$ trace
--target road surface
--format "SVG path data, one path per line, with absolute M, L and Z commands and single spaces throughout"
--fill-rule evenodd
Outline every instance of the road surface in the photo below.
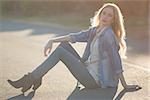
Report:
M 43 54 L 43 48 L 46 42 L 49 38 L 54 37 L 59 35 L 68 34 L 66 33 L 77 31 L 77 30 L 68 29 L 64 27 L 49 26 L 39 25 L 28 23 L 22 23 L 16 22 L 9 20 L 5 21 L 1 21 L 0 36 L 0 93 L 0 99 L 3 100 L 7 99 L 10 100 L 64 100 L 68 99 L 69 100 L 112 100 L 112 98 L 118 100 L 146 100 L 150 99 L 150 85 L 148 84 L 150 75 L 147 64 L 139 65 L 139 61 L 143 61 L 148 62 L 149 57 L 145 56 L 147 55 L 138 56 L 137 59 L 132 55 L 128 61 L 124 61 L 123 65 L 125 78 L 128 84 L 137 84 L 143 87 L 142 89 L 137 91 L 131 91 L 133 90 L 127 91 L 123 90 L 123 88 L 120 83 L 117 89 L 112 88 L 106 89 L 94 89 L 90 90 L 84 89 L 80 90 L 77 88 L 75 88 L 76 84 L 76 80 L 67 69 L 64 64 L 60 62 L 51 70 L 43 77 L 43 84 L 34 94 L 31 90 L 24 95 L 21 94 L 20 89 L 15 89 L 7 83 L 7 79 L 15 80 L 21 77 L 25 74 L 32 71 L 37 66 L 42 62 L 45 58 Z M 84 45 L 78 43 L 73 45 L 81 55 L 83 53 Z M 58 43 L 53 45 L 53 51 L 57 47 Z

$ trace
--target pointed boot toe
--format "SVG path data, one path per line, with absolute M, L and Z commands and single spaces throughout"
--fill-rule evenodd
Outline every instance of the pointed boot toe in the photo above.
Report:
M 9 84 L 15 88 L 20 88 L 21 86 L 22 85 L 17 83 L 19 82 L 8 80 L 7 80 Z
M 33 90 L 37 90 L 36 89 L 40 87 L 38 86 L 40 86 L 42 82 L 42 78 L 35 79 L 32 74 L 33 73 L 27 73 L 29 74 L 25 75 L 20 79 L 16 81 L 7 80 L 9 81 L 7 82 L 14 87 L 17 88 L 23 88 L 20 90 L 24 93 L 28 90 L 33 86 L 34 86 L 33 89 Z

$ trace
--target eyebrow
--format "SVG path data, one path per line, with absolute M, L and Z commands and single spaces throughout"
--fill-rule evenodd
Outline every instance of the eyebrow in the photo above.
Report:
M 113 16 L 113 14 L 111 13 L 109 13 L 107 14 Z M 107 12 L 103 10 L 102 12 L 108 13 Z

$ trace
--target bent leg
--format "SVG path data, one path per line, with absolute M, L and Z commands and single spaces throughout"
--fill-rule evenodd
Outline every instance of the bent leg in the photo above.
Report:
M 79 60 L 79 58 L 74 55 L 76 53 L 70 53 L 74 51 L 75 50 L 70 50 L 72 49 L 70 48 L 74 49 L 70 46 L 72 45 L 69 46 L 70 49 L 65 49 L 65 47 L 68 45 L 61 43 L 51 55 L 38 67 L 32 72 L 33 76 L 38 78 L 43 76 L 52 68 L 61 60 L 66 66 L 77 80 L 86 87 L 89 88 L 94 88 L 98 87 L 98 86 L 92 76 L 91 76 L 86 68 L 85 64 Z
M 62 49 L 63 52 L 60 57 L 61 60 L 66 66 L 75 78 L 82 84 L 86 87 L 89 88 L 94 88 L 98 87 L 98 86 L 93 77 L 91 76 L 86 67 L 85 64 L 78 59 L 69 52 L 63 48 Z
M 83 63 L 82 59 L 76 51 L 71 45 L 69 42 L 62 42 L 61 45 L 61 47 L 65 48 L 64 49 L 68 51 L 78 59 L 82 61 Z

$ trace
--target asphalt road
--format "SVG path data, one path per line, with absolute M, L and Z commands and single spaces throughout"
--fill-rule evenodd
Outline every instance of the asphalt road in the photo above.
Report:
M 37 66 L 42 62 L 45 58 L 43 54 L 43 48 L 46 42 L 49 38 L 77 31 L 76 29 L 70 29 L 63 27 L 38 25 L 29 23 L 22 23 L 6 20 L 8 21 L 1 21 L 0 36 L 0 93 L 0 99 L 3 100 L 7 99 L 10 100 L 64 100 L 68 99 L 69 100 L 110 100 L 114 99 L 119 100 L 150 100 L 150 85 L 148 84 L 150 81 L 149 76 L 150 78 L 150 72 L 148 69 L 147 63 L 140 65 L 138 61 L 144 62 L 148 62 L 149 57 L 145 55 L 139 55 L 134 56 L 132 53 L 128 60 L 123 62 L 123 66 L 125 78 L 128 84 L 137 84 L 143 87 L 142 89 L 137 91 L 132 90 L 128 91 L 124 90 L 120 83 L 117 89 L 112 88 L 102 89 L 94 89 L 90 90 L 84 89 L 80 90 L 76 88 L 76 80 L 67 69 L 64 64 L 60 62 L 51 70 L 44 76 L 42 86 L 34 93 L 30 91 L 24 95 L 21 94 L 20 89 L 15 89 L 7 83 L 7 79 L 15 80 L 21 77 L 25 74 L 32 71 Z M 73 44 L 73 45 L 82 56 L 84 44 Z M 57 47 L 58 43 L 53 45 L 53 51 Z

